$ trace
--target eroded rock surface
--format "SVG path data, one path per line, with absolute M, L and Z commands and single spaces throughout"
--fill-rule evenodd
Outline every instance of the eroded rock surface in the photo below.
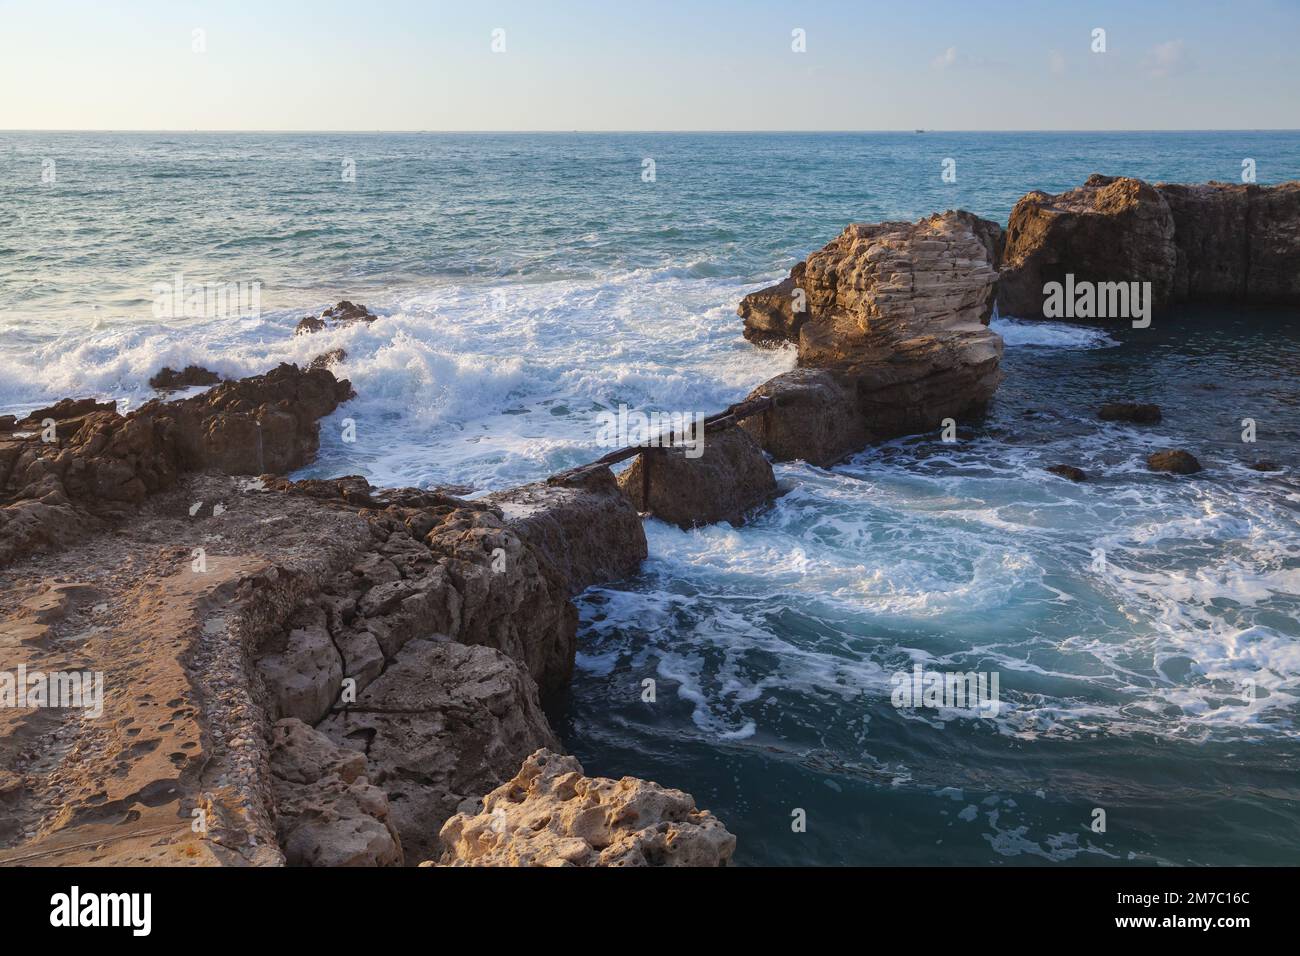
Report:
M 625 499 L 608 467 L 558 475 L 545 482 L 531 484 L 486 496 L 482 501 L 500 510 L 507 526 L 537 549 L 561 578 L 571 594 L 577 594 L 593 584 L 614 581 L 636 573 L 647 554 L 646 536 L 636 509 Z
M 1150 281 L 1154 306 L 1167 304 L 1173 290 L 1176 261 L 1173 214 L 1163 196 L 1154 187 L 1136 178 L 1093 175 L 1081 187 L 1056 195 L 1034 190 L 1019 199 L 1010 216 L 997 296 L 1000 313 L 1024 318 L 1042 316 L 1046 282 L 1064 282 L 1068 272 L 1079 282 Z
M 365 754 L 371 780 L 388 795 L 394 824 L 406 853 L 417 859 L 429 856 L 439 826 L 468 800 L 473 801 L 511 775 L 524 757 L 540 747 L 558 748 L 558 743 L 538 705 L 536 686 L 525 670 L 496 649 L 421 638 L 408 643 L 385 672 L 364 690 L 355 704 L 343 707 L 320 725 L 321 731 L 343 745 Z
M 742 424 L 777 459 L 800 458 L 827 465 L 871 442 L 938 427 L 944 419 L 980 414 L 1001 381 L 1002 338 L 985 327 L 992 311 L 1000 228 L 963 211 L 952 211 L 911 223 L 891 222 L 852 226 L 804 263 L 801 278 L 806 317 L 764 318 L 761 329 L 747 318 L 755 334 L 770 339 L 781 329 L 797 329 L 799 373 L 788 373 L 754 390 L 749 397 L 776 396 L 776 406 Z M 747 297 L 740 310 L 753 318 L 775 308 L 787 298 L 775 288 Z
M 1300 181 L 1270 186 L 1213 182 L 1190 185 L 1160 183 L 1155 186 L 1167 203 L 1173 217 L 1176 258 L 1172 295 L 1178 300 L 1229 300 L 1268 304 L 1300 304 Z
M 480 812 L 456 814 L 443 825 L 439 838 L 443 849 L 437 866 L 726 866 L 735 850 L 736 838 L 707 810 L 698 810 L 691 795 L 631 777 L 616 780 L 587 777 L 575 758 L 540 749 L 526 759 L 516 776 L 485 796 Z
M 1215 183 L 1188 185 L 1161 183 L 1152 185 L 1138 179 L 1094 174 L 1080 187 L 1054 196 L 1037 190 L 1022 197 L 1010 214 L 997 300 L 1002 314 L 1030 318 L 1043 316 L 1046 282 L 1063 282 L 1067 272 L 1078 282 L 1150 282 L 1154 308 L 1180 301 L 1226 299 L 1265 304 L 1295 304 L 1300 301 L 1300 183 L 1290 182 L 1275 186 Z
M 289 866 L 392 866 L 404 863 L 400 837 L 390 821 L 390 806 L 387 794 L 367 781 L 367 760 L 363 753 L 342 747 L 301 721 L 292 718 L 279 721 L 274 727 L 270 756 L 276 808 L 276 832 Z
M 182 473 L 213 469 L 229 474 L 281 473 L 309 462 L 319 445 L 317 420 L 354 395 L 349 384 L 324 370 L 304 372 L 291 365 L 283 365 L 264 375 L 220 384 L 200 396 L 172 402 L 152 401 L 123 417 L 111 403 L 65 402 L 33 413 L 13 430 L 0 433 L 0 566 L 37 548 L 65 544 L 132 513 L 149 495 L 172 488 Z M 53 442 L 46 442 L 45 420 L 55 420 Z

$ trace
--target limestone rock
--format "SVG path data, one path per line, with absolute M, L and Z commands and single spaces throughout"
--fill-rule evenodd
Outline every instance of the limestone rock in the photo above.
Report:
M 1062 281 L 1071 273 L 1077 282 L 1150 282 L 1153 305 L 1158 308 L 1168 303 L 1174 290 L 1177 258 L 1174 217 L 1164 196 L 1147 182 L 1127 177 L 1111 177 L 1094 174 L 1080 187 L 1055 196 L 1036 190 L 1019 199 L 1009 219 L 997 295 L 1000 314 L 1026 318 L 1042 317 L 1045 283 Z
M 481 812 L 456 814 L 444 824 L 439 837 L 443 849 L 438 866 L 726 866 L 735 850 L 736 839 L 708 810 L 699 810 L 689 794 L 630 777 L 617 780 L 585 777 L 578 760 L 543 749 L 529 755 L 515 777 L 485 796 Z
M 439 826 L 467 799 L 473 799 L 509 778 L 522 760 L 539 747 L 559 747 L 537 701 L 537 686 L 519 664 L 493 648 L 422 639 L 408 642 L 381 676 L 364 690 L 354 706 L 338 710 L 317 728 L 337 742 L 365 754 L 371 781 L 388 795 L 392 818 L 408 858 L 428 858 Z
M 646 448 L 619 477 L 619 485 L 637 510 L 685 528 L 725 521 L 737 526 L 742 525 L 746 512 L 770 502 L 778 493 L 773 471 L 758 443 L 743 429 L 731 426 L 706 433 L 699 458 L 686 457 L 687 448 Z
M 1300 181 L 1271 186 L 1212 182 L 1192 185 L 1158 183 L 1155 187 L 1167 203 L 1173 217 L 1176 260 L 1173 294 L 1177 300 L 1227 300 L 1265 304 L 1300 304 Z
M 738 307 L 738 314 L 744 319 L 743 334 L 746 339 L 758 345 L 776 345 L 787 341 L 797 342 L 800 327 L 808 314 L 806 306 L 797 310 L 805 269 L 805 262 L 800 262 L 793 268 L 789 277 L 778 284 L 745 296 Z
M 852 377 L 837 375 L 830 370 L 801 368 L 777 376 L 757 388 L 746 397 L 747 402 L 764 396 L 776 399 L 773 407 L 742 422 L 741 427 L 755 438 L 763 448 L 780 461 L 801 459 L 815 465 L 825 467 L 866 446 L 870 437 L 867 422 L 858 409 Z
M 271 697 L 271 715 L 273 720 L 290 716 L 315 725 L 337 701 L 343 676 L 343 662 L 327 628 L 324 613 L 316 608 L 310 608 L 295 620 L 283 638 L 264 647 L 257 664 Z
M 282 365 L 268 374 L 220 384 L 200 396 L 172 402 L 153 401 L 122 417 L 111 403 L 69 399 L 33 413 L 12 432 L 0 433 L 0 565 L 34 549 L 65 543 L 130 513 L 149 496 L 174 486 L 182 472 L 214 469 L 230 474 L 278 473 L 302 466 L 315 455 L 319 442 L 317 421 L 352 396 L 351 386 L 324 370 L 304 372 L 291 365 Z M 44 442 L 40 433 L 44 419 L 56 420 L 56 442 Z
M 356 751 L 344 748 L 297 719 L 289 718 L 275 723 L 269 761 L 273 777 L 277 837 L 289 866 L 396 866 L 404 862 L 400 839 L 390 820 L 390 807 L 386 793 L 366 781 L 366 756 Z
M 802 279 L 809 316 L 798 326 L 798 373 L 788 373 L 754 390 L 749 397 L 776 395 L 777 406 L 743 424 L 777 460 L 796 458 L 827 465 L 869 443 L 938 427 L 944 420 L 981 414 L 1001 381 L 1002 338 L 985 327 L 991 314 L 1000 228 L 963 211 L 952 211 L 910 223 L 891 222 L 852 226 L 805 262 Z M 823 376 L 810 373 L 811 369 L 827 370 Z
M 1044 300 L 1043 285 L 1072 273 L 1077 281 L 1151 282 L 1155 307 L 1179 301 L 1229 300 L 1239 302 L 1294 305 L 1300 301 L 1300 181 L 1271 186 L 1211 182 L 1191 185 L 1159 183 L 1154 186 L 1133 178 L 1092 175 L 1082 187 L 1054 196 L 1035 190 L 1022 198 L 1011 213 L 998 293 L 1001 313 L 1026 318 L 1041 316 Z
M 636 573 L 648 552 L 644 531 L 636 510 L 623 495 L 612 473 L 606 467 L 554 477 L 546 482 L 527 485 L 486 496 L 483 500 L 499 509 L 508 527 L 541 552 L 564 581 L 570 594 L 577 594 L 594 584 L 617 580 Z

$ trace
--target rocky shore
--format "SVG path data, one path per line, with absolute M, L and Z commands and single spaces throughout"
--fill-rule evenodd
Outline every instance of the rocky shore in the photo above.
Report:
M 736 838 L 687 794 L 645 780 L 591 778 L 563 749 L 542 708 L 569 686 L 576 651 L 577 593 L 636 574 L 647 553 L 644 514 L 688 528 L 724 520 L 739 525 L 779 494 L 770 460 L 830 465 L 876 441 L 953 426 L 983 413 L 1001 381 L 1002 338 L 988 327 L 995 310 L 1029 319 L 1042 314 L 1044 285 L 1070 273 L 1086 281 L 1151 282 L 1156 307 L 1205 297 L 1290 306 L 1300 302 L 1300 186 L 1179 186 L 1097 176 L 1061 196 L 1031 192 L 1016 205 L 1007 228 L 959 210 L 907 222 L 851 225 L 776 285 L 746 296 L 739 307 L 745 337 L 759 347 L 793 344 L 798 364 L 707 424 L 703 456 L 680 447 L 642 448 L 618 476 L 602 463 L 471 500 L 463 489 L 375 489 L 359 476 L 294 481 L 287 476 L 316 456 L 321 419 L 354 397 L 342 351 L 224 383 L 205 369 L 160 370 L 157 389 L 208 387 L 192 398 L 153 401 L 124 416 L 112 404 L 77 398 L 0 421 L 0 636 L 5 672 L 103 674 L 102 715 L 69 706 L 0 707 L 0 864 L 356 865 L 726 865 Z M 376 318 L 367 308 L 347 302 L 300 322 L 295 334 Z M 1101 419 L 1158 427 L 1157 407 L 1116 402 L 1099 409 Z M 1184 450 L 1153 452 L 1150 469 L 1189 476 L 1202 466 Z M 1072 481 L 1088 477 L 1066 463 L 1050 470 Z

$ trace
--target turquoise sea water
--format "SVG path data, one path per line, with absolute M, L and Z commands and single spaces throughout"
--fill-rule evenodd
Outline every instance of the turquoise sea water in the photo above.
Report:
M 740 836 L 739 863 L 944 864 L 1293 863 L 1300 859 L 1297 708 L 1300 685 L 1300 385 L 1298 315 L 1204 304 L 1158 320 L 1150 330 L 994 321 L 1007 342 L 1006 379 L 988 419 L 953 446 L 924 435 L 869 450 L 833 470 L 779 465 L 787 495 L 748 526 L 683 531 L 648 521 L 651 558 L 640 577 L 584 594 L 578 677 L 552 717 L 590 773 L 645 776 L 689 791 Z M 1094 171 L 1172 181 L 1237 180 L 1243 158 L 1255 159 L 1261 183 L 1300 177 L 1300 133 L 369 135 L 0 133 L 0 414 L 83 393 L 139 404 L 157 367 L 195 363 L 238 376 L 342 346 L 359 398 L 324 423 L 321 458 L 303 474 L 365 473 L 375 484 L 469 483 L 481 492 L 530 480 L 596 456 L 597 414 L 607 408 L 715 411 L 794 363 L 789 351 L 759 351 L 742 340 L 735 304 L 853 221 L 908 218 L 959 206 L 1002 221 L 1024 191 L 1068 189 Z M 891 675 L 913 668 L 998 672 L 1003 706 L 995 719 L 891 706 Z M 155 317 L 152 288 L 182 273 L 187 282 L 261 282 L 261 316 Z M 372 306 L 380 322 L 294 339 L 296 319 L 346 296 Z M 1096 422 L 1096 404 L 1111 398 L 1159 402 L 1165 422 L 1144 428 Z M 1208 469 L 1190 480 L 1148 474 L 1141 462 L 1157 447 L 1189 448 Z M 1078 486 L 1041 471 L 1061 461 L 1083 466 L 1095 480 Z M 339 440 L 341 418 L 357 419 L 357 443 Z M 1261 458 L 1286 466 L 1280 475 L 1245 468 Z M 1257 421 L 1258 442 L 1241 442 L 1242 418 Z M 941 182 L 943 159 L 957 160 L 957 183 Z M 791 831 L 794 810 L 806 811 L 807 832 Z M 642 701 L 644 679 L 656 680 L 656 702 Z

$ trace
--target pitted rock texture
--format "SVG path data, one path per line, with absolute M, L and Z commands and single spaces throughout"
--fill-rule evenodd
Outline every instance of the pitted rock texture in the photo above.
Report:
M 182 473 L 211 469 L 230 474 L 280 473 L 307 464 L 320 444 L 317 420 L 354 395 L 349 384 L 325 370 L 304 372 L 291 365 L 282 365 L 265 375 L 219 384 L 200 396 L 172 402 L 153 401 L 122 417 L 111 404 L 69 400 L 31 414 L 10 431 L 0 433 L 0 566 L 36 549 L 65 544 L 131 514 L 148 496 L 173 487 Z M 43 422 L 54 419 L 53 435 Z
M 741 525 L 747 512 L 767 504 L 778 494 L 773 470 L 757 441 L 741 428 L 730 426 L 705 433 L 703 446 L 698 457 L 688 457 L 686 447 L 646 448 L 619 477 L 619 485 L 637 510 L 685 528 L 725 521 L 737 526 Z
M 747 400 L 763 396 L 777 397 L 776 406 L 742 424 L 778 460 L 797 458 L 828 465 L 868 443 L 939 427 L 943 420 L 981 414 L 1001 381 L 1002 338 L 986 327 L 991 314 L 1001 233 L 998 225 L 963 211 L 952 211 L 910 223 L 854 224 L 803 264 L 801 279 L 806 318 L 789 313 L 779 321 L 768 314 L 786 299 L 776 288 L 748 296 L 740 312 L 763 317 L 750 336 L 769 339 L 783 329 L 797 329 L 799 373 L 789 373 L 755 389 Z M 841 410 L 835 406 L 841 395 L 846 403 Z
M 16 782 L 0 800 L 0 863 L 61 864 L 276 865 L 283 859 L 275 837 L 266 700 L 253 660 L 256 647 L 287 628 L 291 612 L 354 558 L 366 524 L 356 515 L 257 491 L 248 480 L 194 474 L 148 500 L 111 534 L 85 534 L 58 552 L 35 555 L 5 570 L 0 591 L 0 653 L 9 669 L 103 673 L 102 715 L 79 709 L 0 708 L 0 782 Z
M 369 779 L 387 794 L 394 823 L 408 858 L 428 858 L 439 826 L 467 801 L 473 801 L 508 777 L 525 757 L 539 747 L 558 748 L 558 743 L 537 702 L 536 686 L 525 670 L 496 649 L 437 640 L 416 639 L 406 644 L 395 660 L 352 704 L 343 705 L 318 728 L 341 745 L 365 754 Z
M 635 778 L 587 778 L 576 758 L 540 749 L 526 759 L 516 776 L 485 796 L 480 812 L 456 814 L 443 825 L 439 838 L 443 851 L 436 866 L 726 866 L 735 850 L 736 839 L 708 810 L 699 810 L 690 795 Z
M 289 866 L 395 866 L 404 863 L 400 838 L 390 821 L 389 797 L 381 790 L 369 784 L 366 778 L 367 763 L 364 754 L 340 746 L 298 719 L 291 718 L 279 721 L 273 729 L 270 757 L 275 799 L 277 837 Z

